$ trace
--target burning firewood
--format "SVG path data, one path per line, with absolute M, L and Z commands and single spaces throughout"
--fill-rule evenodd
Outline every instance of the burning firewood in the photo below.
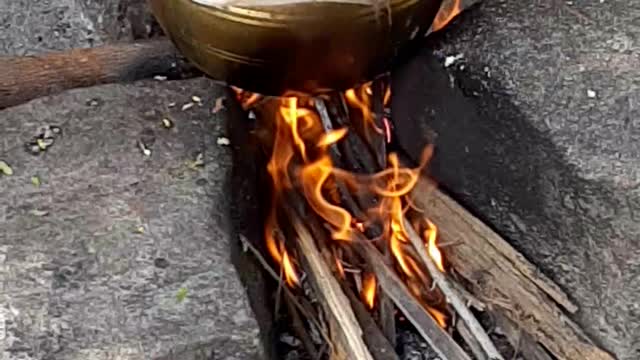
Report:
M 409 320 L 417 331 L 443 359 L 503 359 L 507 354 L 495 345 L 486 324 L 478 321 L 469 306 L 491 316 L 517 352 L 527 359 L 546 360 L 552 355 L 560 359 L 612 359 L 609 355 L 591 343 L 562 312 L 575 312 L 576 308 L 557 286 L 540 274 L 504 241 L 437 189 L 421 174 L 429 159 L 432 150 L 425 150 L 423 163 L 415 168 L 403 167 L 398 155 L 386 152 L 393 148 L 393 127 L 385 111 L 386 79 L 356 89 L 316 99 L 294 96 L 282 99 L 265 98 L 238 90 L 238 98 L 256 118 L 255 140 L 269 160 L 265 165 L 271 184 L 271 202 L 265 228 L 266 246 L 275 266 L 280 266 L 289 295 L 306 297 L 300 289 L 310 285 L 318 304 L 316 317 L 326 324 L 331 358 L 373 359 L 377 360 L 396 359 L 392 346 L 397 320 L 394 310 Z M 482 273 L 492 281 L 479 282 L 477 275 Z

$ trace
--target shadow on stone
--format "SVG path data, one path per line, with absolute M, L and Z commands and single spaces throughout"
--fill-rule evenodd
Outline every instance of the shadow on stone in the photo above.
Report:
M 430 166 L 430 173 L 440 185 L 482 219 L 491 225 L 546 274 L 562 286 L 581 308 L 575 319 L 586 329 L 590 336 L 622 358 L 631 356 L 640 323 L 640 313 L 636 304 L 640 286 L 637 255 L 640 247 L 633 234 L 637 234 L 636 217 L 634 210 L 638 208 L 638 198 L 610 183 L 582 179 L 547 134 L 530 124 L 527 117 L 513 102 L 501 83 L 484 75 L 484 64 L 465 63 L 463 68 L 457 65 L 445 69 L 442 63 L 444 55 L 426 50 L 396 71 L 393 80 L 393 117 L 400 146 L 415 160 L 427 142 L 436 143 L 436 155 Z M 436 49 L 440 40 L 436 37 L 429 45 Z M 455 30 L 446 36 L 455 37 Z

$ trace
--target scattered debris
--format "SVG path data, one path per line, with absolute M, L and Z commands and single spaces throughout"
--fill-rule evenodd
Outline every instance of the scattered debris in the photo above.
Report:
M 191 109 L 195 104 L 196 103 L 191 102 L 189 103 L 187 103 L 183 105 L 181 110 L 184 111 Z
M 36 187 L 40 187 L 41 185 L 41 181 L 39 177 L 37 176 L 32 176 L 31 179 L 31 183 Z
M 198 168 L 202 167 L 205 165 L 204 161 L 204 157 L 202 153 L 198 153 L 195 160 L 191 160 L 187 161 L 187 165 L 190 169 L 195 170 Z
M 217 142 L 218 145 L 223 146 L 229 146 L 230 144 L 230 140 L 228 138 L 224 137 L 218 137 Z
M 596 98 L 597 94 L 594 90 L 590 89 L 588 89 L 587 92 L 587 97 L 592 99 L 595 98 Z
M 13 174 L 13 169 L 4 161 L 0 160 L 0 173 L 6 176 L 12 176 Z
M 174 125 L 172 121 L 168 118 L 163 118 L 162 120 L 162 124 L 164 128 L 169 129 L 173 128 Z
M 176 295 L 176 299 L 178 303 L 182 303 L 186 298 L 188 294 L 188 292 L 186 288 L 180 288 L 177 293 Z
M 176 102 L 172 102 L 168 104 L 167 105 L 168 108 L 172 108 L 176 106 Z
M 148 157 L 149 155 L 150 157 L 152 153 L 150 148 L 147 147 L 142 141 L 138 141 L 138 145 L 143 154 L 144 155 Z
M 61 127 L 53 126 L 50 125 L 39 128 L 37 135 L 35 136 L 28 142 L 25 145 L 27 151 L 32 154 L 37 155 L 45 151 L 54 144 L 56 137 L 62 133 Z
M 145 233 L 145 229 L 144 226 L 141 225 L 137 227 L 134 231 L 134 233 L 139 234 L 143 234 Z
M 167 76 L 157 75 L 158 76 L 154 76 L 154 80 L 159 81 L 165 81 L 167 80 Z
M 454 55 L 446 56 L 444 60 L 444 67 L 447 68 L 454 64 L 463 58 L 463 54 L 456 54 L 458 55 Z
M 193 97 L 192 95 L 192 100 L 193 102 L 198 104 L 201 105 L 202 103 L 202 99 L 198 96 L 194 95 Z
M 48 215 L 49 213 L 49 212 L 45 210 L 33 209 L 31 210 L 29 210 L 29 214 L 38 217 L 43 217 Z
M 226 108 L 225 107 L 224 102 L 226 97 L 222 96 L 216 99 L 214 108 L 212 109 L 212 113 L 215 114 Z
M 102 104 L 103 103 L 100 99 L 94 98 L 90 99 L 86 102 L 86 105 L 92 107 L 96 107 Z

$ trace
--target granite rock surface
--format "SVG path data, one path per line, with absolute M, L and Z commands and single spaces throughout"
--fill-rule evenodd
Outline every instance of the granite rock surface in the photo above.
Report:
M 429 48 L 396 72 L 394 82 L 394 118 L 400 143 L 410 154 L 417 154 L 428 140 L 436 143 L 436 155 L 430 172 L 441 185 L 510 240 L 512 244 L 565 289 L 581 307 L 575 318 L 593 339 L 621 359 L 640 358 L 640 165 L 640 3 L 617 0 L 527 2 L 487 0 L 462 16 L 446 31 L 428 42 Z
M 0 359 L 97 359 L 258 359 L 261 352 L 258 327 L 243 286 L 231 261 L 231 230 L 229 186 L 232 153 L 224 143 L 225 121 L 224 110 L 212 115 L 216 98 L 222 95 L 221 88 L 201 78 L 187 81 L 152 81 L 123 85 L 110 85 L 69 91 L 56 96 L 43 98 L 0 112 L 0 159 L 11 167 L 13 175 L 0 175 Z
M 48 1 L 18 0 L 0 0 L 0 55 L 31 55 L 47 51 L 66 50 L 73 48 L 85 48 L 112 42 L 146 38 L 157 34 L 158 30 L 149 11 L 145 0 L 62 0 Z

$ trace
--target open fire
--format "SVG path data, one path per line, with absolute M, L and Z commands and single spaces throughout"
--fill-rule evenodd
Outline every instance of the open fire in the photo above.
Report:
M 383 252 L 389 251 L 397 268 L 416 297 L 424 299 L 424 305 L 441 325 L 445 326 L 446 315 L 427 299 L 433 298 L 431 287 L 432 280 L 414 256 L 406 250 L 409 245 L 406 229 L 406 216 L 407 212 L 418 213 L 411 203 L 408 196 L 415 186 L 422 170 L 431 156 L 432 147 L 425 149 L 422 164 L 416 168 L 401 167 L 397 154 L 392 152 L 388 156 L 385 169 L 374 174 L 357 174 L 334 166 L 329 149 L 345 138 L 351 130 L 348 126 L 334 129 L 323 122 L 314 102 L 319 100 L 291 96 L 278 99 L 279 104 L 270 124 L 273 141 L 270 159 L 267 166 L 272 182 L 272 209 L 265 226 L 265 237 L 268 251 L 275 262 L 280 265 L 286 283 L 292 287 L 299 286 L 300 270 L 292 250 L 288 249 L 277 214 L 278 202 L 287 201 L 287 192 L 298 188 L 311 209 L 324 220 L 330 232 L 335 262 L 338 274 L 343 280 L 352 277 L 368 307 L 374 308 L 376 293 L 376 277 L 370 273 L 361 274 L 360 270 L 351 268 L 349 261 L 340 255 L 350 242 L 368 238 L 365 233 L 378 230 L 377 236 L 369 240 L 378 243 Z M 366 84 L 359 88 L 346 91 L 343 95 L 349 110 L 358 112 L 365 138 L 371 141 L 374 136 L 382 136 L 387 143 L 391 141 L 390 126 L 386 118 L 372 111 L 372 84 Z M 443 256 L 436 244 L 437 226 L 424 217 L 416 217 L 415 226 L 422 231 L 426 251 L 435 262 L 440 271 L 444 271 Z M 375 196 L 375 205 L 363 210 L 358 219 L 341 203 L 338 182 L 360 196 Z M 258 98 L 255 94 L 241 94 L 247 109 L 255 104 Z M 384 92 L 383 104 L 387 104 L 391 95 L 388 86 Z
M 376 251 L 384 260 L 384 266 L 392 270 L 405 287 L 406 291 L 431 319 L 435 327 L 446 329 L 452 316 L 445 296 L 434 280 L 432 271 L 446 272 L 444 257 L 437 244 L 438 228 L 411 200 L 411 195 L 432 155 L 434 149 L 429 145 L 423 151 L 421 164 L 413 168 L 402 165 L 399 155 L 386 149 L 393 147 L 393 135 L 387 107 L 391 97 L 387 79 L 383 78 L 354 89 L 322 98 L 312 98 L 294 95 L 277 98 L 265 98 L 236 89 L 238 97 L 245 109 L 259 112 L 257 134 L 269 160 L 265 166 L 271 180 L 270 197 L 270 211 L 265 221 L 264 236 L 268 253 L 280 269 L 281 278 L 293 292 L 299 291 L 308 275 L 303 260 L 305 256 L 298 243 L 300 234 L 290 230 L 316 221 L 319 226 L 310 225 L 310 231 L 333 275 L 343 286 L 360 295 L 360 300 L 376 319 L 394 314 L 383 314 L 385 300 L 389 305 L 389 299 L 380 288 L 381 284 L 374 264 L 368 263 L 362 255 L 363 244 Z M 411 239 L 419 233 L 419 248 Z M 431 270 L 425 263 L 425 256 L 434 264 Z M 356 151 L 348 147 L 355 142 L 360 145 Z
M 612 359 L 609 355 L 592 344 L 571 321 L 559 314 L 578 311 L 576 307 L 558 287 L 542 275 L 503 239 L 433 186 L 422 174 L 433 154 L 432 146 L 425 147 L 418 166 L 409 168 L 395 149 L 394 130 L 388 109 L 392 95 L 387 76 L 356 88 L 315 98 L 292 94 L 279 98 L 268 98 L 236 89 L 237 98 L 246 110 L 252 111 L 257 122 L 254 134 L 263 152 L 269 183 L 269 211 L 264 224 L 265 251 L 279 268 L 280 274 L 272 270 L 255 247 L 248 246 L 273 277 L 279 280 L 278 295 L 283 295 L 298 337 L 311 358 L 319 359 L 328 352 L 330 359 L 395 360 L 396 321 L 403 317 L 443 360 L 471 360 L 470 352 L 478 359 L 500 360 L 520 354 L 526 359 L 571 359 Z M 490 315 L 512 347 L 499 353 L 494 342 L 471 309 Z M 461 0 L 444 1 L 431 31 L 439 31 L 461 11 Z M 439 240 L 442 236 L 450 244 L 445 255 Z M 301 326 L 300 316 L 308 321 Z M 314 344 L 309 338 L 322 339 Z

